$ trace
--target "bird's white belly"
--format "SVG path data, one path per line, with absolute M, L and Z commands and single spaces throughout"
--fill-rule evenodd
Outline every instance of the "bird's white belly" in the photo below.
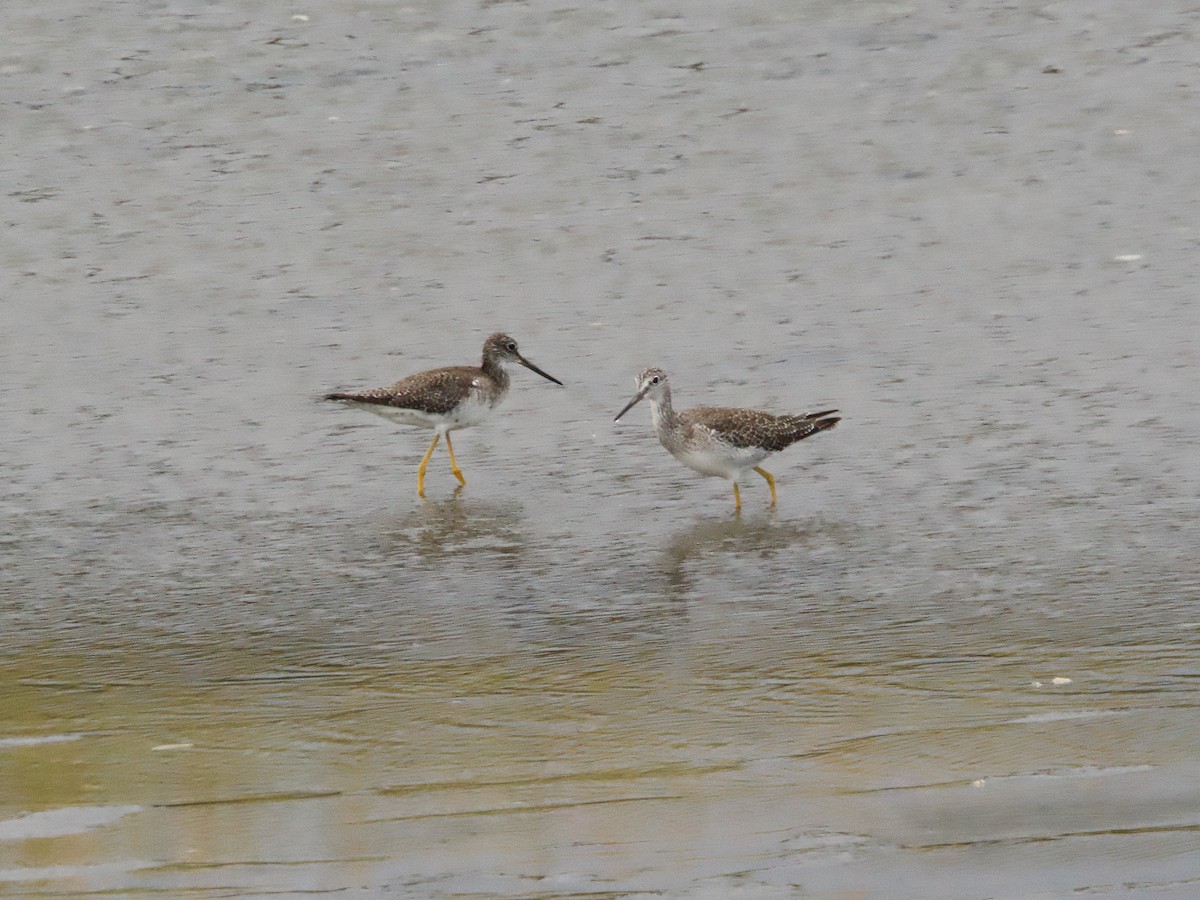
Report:
M 709 446 L 689 447 L 671 452 L 683 464 L 702 474 L 734 480 L 738 480 L 742 474 L 756 466 L 770 454 L 758 448 L 738 448 L 728 445 L 714 444 Z
M 437 426 L 443 417 L 434 415 L 417 410 L 400 408 L 380 404 L 348 402 L 348 405 L 376 415 L 398 424 L 432 428 Z
M 445 419 L 447 423 L 446 430 L 450 430 L 469 427 L 479 424 L 488 418 L 494 408 L 493 404 L 489 403 L 481 396 L 479 392 L 473 389 L 465 400 L 456 407 Z
M 364 411 L 374 414 L 397 424 L 435 429 L 444 432 L 474 426 L 485 420 L 494 407 L 484 401 L 476 391 L 472 390 L 466 399 L 447 414 L 437 414 L 414 409 L 391 406 L 383 404 L 350 402 L 348 404 Z

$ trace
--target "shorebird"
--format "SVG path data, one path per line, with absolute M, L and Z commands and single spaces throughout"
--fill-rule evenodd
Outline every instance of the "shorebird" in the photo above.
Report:
M 771 508 L 775 507 L 777 500 L 775 478 L 758 464 L 766 458 L 798 441 L 834 427 L 840 420 L 835 409 L 797 415 L 781 415 L 741 408 L 699 407 L 677 412 L 673 409 L 667 373 L 659 368 L 648 368 L 638 376 L 636 394 L 613 420 L 618 421 L 636 404 L 645 398 L 649 398 L 655 430 L 662 445 L 683 464 L 703 474 L 722 477 L 732 481 L 735 499 L 735 510 L 741 510 L 739 483 L 751 469 L 768 482 L 771 494 Z
M 411 375 L 387 387 L 352 393 L 327 393 L 324 399 L 342 401 L 400 424 L 434 428 L 435 434 L 418 468 L 417 495 L 424 498 L 424 478 L 427 465 L 440 438 L 444 435 L 450 456 L 451 470 L 462 486 L 467 482 L 455 459 L 449 432 L 475 425 L 485 420 L 508 394 L 510 379 L 506 369 L 513 364 L 520 364 L 548 380 L 561 385 L 560 381 L 539 368 L 520 354 L 516 340 L 506 334 L 496 333 L 487 338 L 483 345 L 481 365 L 444 367 Z

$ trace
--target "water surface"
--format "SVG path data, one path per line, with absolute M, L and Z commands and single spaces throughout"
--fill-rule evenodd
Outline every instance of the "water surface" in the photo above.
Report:
M 318 9 L 238 4 L 83 5 L 50 2 L 13 12 L 0 68 L 5 239 L 0 248 L 0 466 L 0 892 L 14 896 L 928 897 L 1194 896 L 1200 888 L 1200 665 L 1198 313 L 1194 12 L 1180 3 L 936 9 L 896 3 L 722 4 L 334 3 Z M 677 405 L 734 404 L 784 411 L 840 406 L 843 425 L 772 460 L 781 502 L 770 512 L 764 483 L 747 485 L 739 518 L 727 484 L 684 470 L 657 445 L 643 407 L 612 423 L 645 365 L 670 371 Z M 486 334 L 503 328 L 565 388 L 518 370 L 503 415 L 455 439 L 468 485 L 460 492 L 438 453 L 419 501 L 414 474 L 428 436 L 318 401 L 323 390 L 381 385 L 420 368 L 473 361 Z

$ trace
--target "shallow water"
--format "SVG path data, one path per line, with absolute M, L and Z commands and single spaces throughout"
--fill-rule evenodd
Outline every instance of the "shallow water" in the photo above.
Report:
M 7 895 L 640 897 L 1193 897 L 1200 889 L 1200 665 L 1198 312 L 1194 12 L 1182 3 L 936 10 L 896 3 L 482 4 L 294 8 L 190 3 L 146 6 L 43 4 L 15 13 L 0 64 L 0 172 L 6 187 L 0 322 L 0 465 L 0 893 Z M 684 470 L 657 445 L 643 405 L 613 425 L 640 368 L 668 369 L 678 405 L 735 404 L 785 411 L 840 406 L 842 426 L 773 458 L 779 509 L 756 478 L 735 518 L 728 484 Z M 428 436 L 318 401 L 323 390 L 379 385 L 425 367 L 470 361 L 495 329 L 507 329 L 563 389 L 519 369 L 502 415 L 455 438 L 465 490 L 435 454 L 420 502 L 414 474 Z

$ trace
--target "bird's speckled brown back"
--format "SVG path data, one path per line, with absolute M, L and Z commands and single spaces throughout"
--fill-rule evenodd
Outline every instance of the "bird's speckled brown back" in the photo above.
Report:
M 491 379 L 480 379 L 481 369 L 468 366 L 454 366 L 423 372 L 405 378 L 388 387 L 371 389 L 359 392 L 330 394 L 327 399 L 348 400 L 414 410 L 436 415 L 449 415 L 468 397 L 473 383 L 479 378 L 485 393 L 503 394 L 502 387 L 494 382 L 499 377 L 507 384 L 507 375 L 497 367 L 498 374 L 490 373 Z
M 720 439 L 734 446 L 745 448 L 757 447 L 772 452 L 781 450 L 798 441 L 835 426 L 841 419 L 830 415 L 835 410 L 799 415 L 777 415 L 749 409 L 731 408 L 697 407 L 679 413 L 679 419 L 689 433 L 695 426 L 702 426 L 716 432 Z

